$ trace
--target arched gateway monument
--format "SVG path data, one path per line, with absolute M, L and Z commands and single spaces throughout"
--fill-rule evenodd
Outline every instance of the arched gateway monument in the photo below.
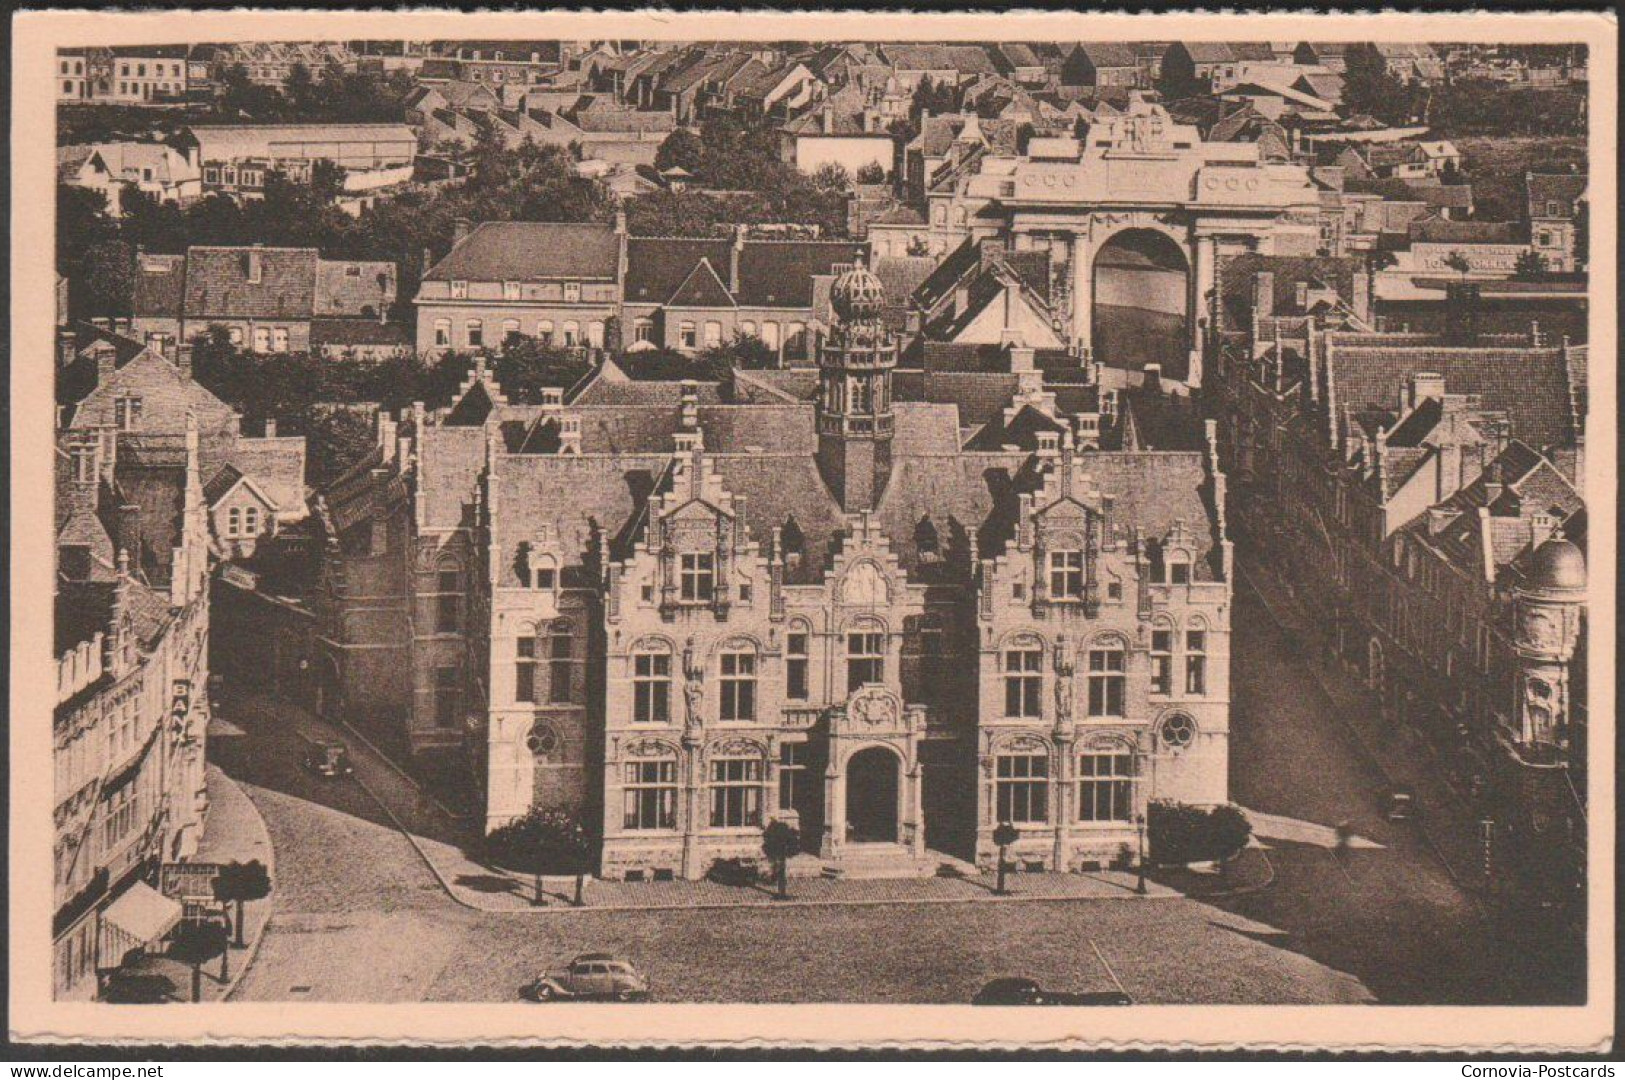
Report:
M 1123 115 L 1096 119 L 1083 139 L 1034 138 L 1027 153 L 1007 174 L 984 177 L 967 194 L 991 200 L 979 213 L 982 235 L 1002 236 L 1015 251 L 1049 250 L 1053 265 L 1065 267 L 1058 283 L 1070 340 L 1086 347 L 1094 340 L 1099 262 L 1103 253 L 1124 246 L 1141 249 L 1153 265 L 1185 273 L 1184 336 L 1189 356 L 1184 382 L 1192 388 L 1201 382 L 1201 344 L 1210 313 L 1217 265 L 1222 257 L 1247 251 L 1312 256 L 1319 245 L 1319 193 L 1305 166 L 1289 163 L 1266 142 L 1203 142 L 1194 126 L 1176 123 L 1162 106 L 1136 99 Z M 1183 258 L 1183 267 L 1168 256 L 1176 250 Z

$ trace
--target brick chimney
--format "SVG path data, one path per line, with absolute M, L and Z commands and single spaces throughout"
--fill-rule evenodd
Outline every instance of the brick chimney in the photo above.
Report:
M 996 263 L 1001 262 L 1007 254 L 1007 243 L 1003 237 L 989 237 L 982 240 L 979 245 L 980 263 L 981 269 L 985 271 Z
M 735 224 L 733 228 L 733 238 L 729 255 L 728 285 L 729 291 L 737 295 L 741 286 L 741 259 L 748 235 L 748 226 L 743 224 Z
M 277 437 L 277 420 L 273 417 L 267 417 L 264 422 L 264 426 L 263 437 L 268 439 Z
M 193 346 L 189 343 L 182 343 L 176 344 L 175 351 L 176 366 L 184 378 L 191 379 L 193 371 Z
M 1261 317 L 1273 316 L 1274 274 L 1270 271 L 1260 271 L 1255 275 L 1254 286 L 1254 311 L 1256 316 Z
M 453 246 L 459 244 L 467 237 L 471 230 L 472 225 L 469 219 L 464 217 L 460 217 L 454 220 L 453 239 Z
M 1413 409 L 1422 402 L 1429 400 L 1443 400 L 1446 391 L 1444 375 L 1432 372 L 1420 372 L 1413 375 L 1410 382 L 1408 398 L 1405 403 L 1406 407 Z

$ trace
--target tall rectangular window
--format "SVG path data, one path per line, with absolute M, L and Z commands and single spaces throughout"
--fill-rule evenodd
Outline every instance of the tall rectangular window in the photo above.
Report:
M 853 692 L 865 684 L 884 682 L 885 646 L 885 634 L 874 631 L 850 632 L 847 637 L 848 693 Z
M 272 351 L 283 354 L 289 350 L 289 330 L 284 327 L 277 327 L 272 329 Z
M 1186 680 L 1185 693 L 1193 695 L 1201 695 L 1206 693 L 1206 630 L 1189 630 L 1186 636 Z
M 1005 713 L 1006 717 L 1033 718 L 1041 717 L 1043 651 L 1035 648 L 1008 649 L 1005 653 Z
M 715 581 L 715 558 L 713 553 L 688 553 L 681 556 L 680 569 L 680 596 L 684 602 L 710 602 L 713 597 Z
M 515 700 L 522 703 L 533 703 L 537 700 L 536 689 L 536 639 L 532 635 L 516 639 L 516 681 Z
M 553 703 L 566 703 L 573 700 L 573 639 L 568 625 L 554 628 L 549 639 L 549 701 Z
M 457 726 L 461 709 L 460 676 L 457 666 L 442 666 L 434 669 L 434 700 L 436 724 L 444 729 Z
M 1085 754 L 1080 759 L 1079 803 L 1078 818 L 1083 822 L 1132 820 L 1134 813 L 1135 760 L 1133 754 Z
M 804 633 L 792 633 L 787 636 L 786 659 L 786 697 L 795 700 L 805 700 L 809 697 L 808 662 L 808 635 Z
M 465 324 L 466 338 L 468 347 L 473 348 L 483 347 L 483 322 L 479 320 L 467 320 Z
M 713 760 L 711 773 L 712 799 L 710 823 L 712 827 L 746 827 L 761 824 L 761 804 L 762 761 L 758 758 Z
M 782 811 L 795 811 L 799 812 L 805 792 L 805 777 L 807 762 L 807 743 L 780 743 L 778 807 Z
M 1152 630 L 1150 659 L 1151 671 L 1151 693 L 1161 695 L 1172 694 L 1172 631 L 1164 629 Z
M 440 633 L 455 633 L 459 631 L 461 623 L 460 573 L 455 570 L 442 570 L 437 573 L 436 583 L 435 618 L 435 632 Z
M 132 431 L 139 428 L 142 414 L 142 398 L 126 395 L 116 398 L 114 403 L 115 425 L 120 431 Z
M 998 821 L 1012 823 L 1042 823 L 1047 821 L 1048 767 L 1047 754 L 1001 754 L 996 760 L 996 786 Z
M 1124 665 L 1124 652 L 1117 648 L 1090 649 L 1089 656 L 1088 687 L 1089 691 L 1088 712 L 1090 716 L 1106 716 L 1119 717 L 1124 715 L 1125 684 Z
M 754 652 L 726 652 L 720 656 L 720 682 L 721 696 L 720 719 L 725 722 L 734 721 L 753 721 L 756 717 L 756 669 Z
M 679 347 L 686 349 L 695 348 L 697 343 L 696 323 L 686 321 L 679 324 Z
M 1049 574 L 1050 598 L 1056 600 L 1073 600 L 1083 598 L 1084 588 L 1083 551 L 1054 551 L 1049 553 Z
M 642 723 L 668 723 L 670 718 L 671 655 L 664 652 L 637 653 L 634 657 L 634 721 Z
M 626 763 L 625 769 L 623 826 L 628 830 L 658 830 L 675 828 L 677 792 L 675 760 Z

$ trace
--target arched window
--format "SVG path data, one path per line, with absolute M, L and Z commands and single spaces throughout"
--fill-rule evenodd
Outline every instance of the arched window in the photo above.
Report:
M 720 321 L 714 320 L 707 320 L 704 325 L 704 343 L 706 348 L 714 348 L 720 346 L 722 342 L 722 325 Z
M 809 680 L 810 628 L 804 621 L 791 623 L 786 638 L 786 697 L 793 700 L 806 700 L 810 694 Z
M 1002 652 L 1005 692 L 1005 716 L 1012 718 L 1039 718 L 1042 714 L 1042 700 L 1044 652 L 1041 640 L 1031 636 L 1014 638 Z
M 638 647 L 633 656 L 633 722 L 665 724 L 670 721 L 672 655 L 670 647 L 661 642 Z
M 588 332 L 587 343 L 594 348 L 603 348 L 605 343 L 605 322 L 601 320 L 594 320 L 588 323 Z
M 1165 564 L 1168 576 L 1168 582 L 1175 585 L 1188 584 L 1191 579 L 1191 564 L 1189 554 L 1182 550 L 1172 549 L 1167 552 Z
M 780 324 L 773 321 L 763 321 L 760 336 L 762 341 L 771 350 L 777 353 L 780 342 Z
M 739 325 L 739 331 L 743 336 L 752 337 L 757 336 L 757 323 L 753 320 L 742 320 Z
M 630 831 L 667 830 L 676 828 L 677 773 L 675 756 L 668 751 L 653 759 L 631 761 L 624 764 L 623 828 Z
M 1102 752 L 1092 751 L 1082 754 L 1079 759 L 1079 785 L 1078 818 L 1080 822 L 1132 821 L 1135 811 L 1134 787 L 1137 775 L 1135 755 L 1126 749 Z
M 550 320 L 540 320 L 537 325 L 537 337 L 541 344 L 551 347 L 554 343 L 554 323 Z
M 541 591 L 552 591 L 557 587 L 558 576 L 555 558 L 549 554 L 541 554 L 533 551 L 528 554 L 526 569 L 526 582 L 529 587 Z
M 695 322 L 685 320 L 679 323 L 678 348 L 691 349 L 697 347 L 697 334 Z
M 563 323 L 562 330 L 562 345 L 566 347 L 574 347 L 580 344 L 580 327 L 578 321 L 570 320 Z
M 478 348 L 484 345 L 483 331 L 483 321 L 476 319 L 470 319 L 465 322 L 466 345 L 471 348 Z
M 1120 717 L 1124 715 L 1125 693 L 1125 658 L 1122 643 L 1116 639 L 1104 639 L 1091 647 L 1088 654 L 1088 715 L 1094 717 Z
M 503 343 L 508 344 L 512 339 L 520 335 L 520 322 L 516 319 L 507 319 L 502 323 Z
M 1151 630 L 1150 660 L 1151 682 L 1151 693 L 1158 695 L 1171 695 L 1172 689 L 1173 657 L 1172 658 L 1174 633 L 1171 623 L 1160 622 Z
M 996 805 L 998 821 L 1015 824 L 1039 824 L 1048 822 L 1049 756 L 1041 749 L 1034 751 L 1019 751 L 999 754 L 996 759 Z
M 761 821 L 762 790 L 764 771 L 762 758 L 755 754 L 730 755 L 712 759 L 710 773 L 711 795 L 710 825 L 717 828 L 757 827 Z
M 742 722 L 756 720 L 757 659 L 755 649 L 747 644 L 729 645 L 719 656 L 720 694 L 720 719 L 724 722 Z

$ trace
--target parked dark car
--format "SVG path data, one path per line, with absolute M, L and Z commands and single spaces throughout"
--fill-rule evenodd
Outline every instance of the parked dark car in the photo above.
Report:
M 543 974 L 521 989 L 521 996 L 532 1001 L 543 1002 L 557 1000 L 637 1002 L 650 1000 L 649 981 L 630 963 L 605 952 L 579 955 L 561 968 Z
M 305 767 L 317 775 L 329 779 L 354 775 L 347 745 L 339 742 L 322 740 L 311 742 L 304 752 L 303 761 Z
M 1011 1006 L 1060 1006 L 1132 1005 L 1134 1001 L 1119 990 L 1082 993 L 1046 990 L 1031 978 L 1007 977 L 994 980 L 986 984 L 972 1000 L 972 1005 Z

